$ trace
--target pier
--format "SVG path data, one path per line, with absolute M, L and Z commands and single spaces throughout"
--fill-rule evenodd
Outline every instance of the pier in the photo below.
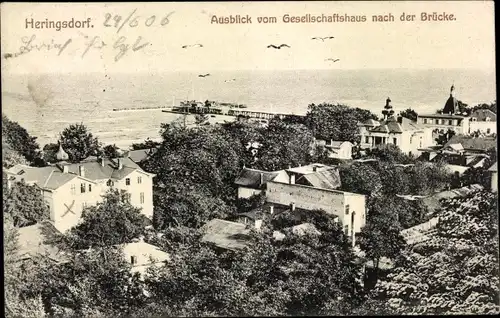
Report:
M 180 114 L 210 114 L 230 116 L 237 117 L 242 116 L 248 118 L 264 119 L 269 120 L 276 117 L 283 119 L 289 116 L 298 116 L 303 117 L 303 115 L 299 115 L 280 113 L 273 112 L 255 111 L 244 109 L 228 109 L 200 107 L 175 107 L 171 108 L 162 110 L 162 112 L 166 112 Z
M 124 108 L 114 108 L 111 110 L 116 111 L 130 111 L 147 110 L 166 109 L 169 109 L 173 107 L 163 106 L 144 106 L 146 107 L 142 107 Z

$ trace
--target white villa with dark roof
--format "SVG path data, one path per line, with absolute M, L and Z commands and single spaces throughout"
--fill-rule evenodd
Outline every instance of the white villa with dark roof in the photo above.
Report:
M 470 124 L 469 122 L 470 127 L 469 132 L 471 133 L 476 132 L 480 132 L 488 135 L 492 134 L 496 134 L 497 130 L 496 119 L 496 113 L 488 109 L 476 109 L 470 116 Z
M 154 174 L 145 172 L 129 158 L 119 158 L 117 159 L 105 159 L 89 160 L 73 164 L 63 161 L 47 167 L 34 167 L 23 165 L 17 165 L 7 170 L 8 182 L 24 180 L 27 184 L 33 184 L 39 187 L 45 201 L 50 210 L 50 218 L 57 230 L 64 232 L 74 226 L 80 221 L 82 211 L 85 207 L 93 205 L 102 200 L 102 196 L 110 188 L 127 191 L 131 205 L 142 209 L 142 214 L 149 218 L 153 217 L 153 202 L 152 181 Z M 58 158 L 66 158 L 63 154 L 59 153 Z M 60 147 L 60 151 L 64 152 Z
M 370 149 L 382 145 L 393 144 L 399 147 L 403 153 L 419 155 L 419 149 L 433 145 L 432 130 L 407 118 L 399 116 L 397 118 L 393 116 L 392 108 L 389 97 L 386 102 L 385 109 L 390 111 L 385 120 L 379 122 L 375 120 L 371 119 L 363 123 L 358 123 L 361 139 L 360 147 L 363 149 Z

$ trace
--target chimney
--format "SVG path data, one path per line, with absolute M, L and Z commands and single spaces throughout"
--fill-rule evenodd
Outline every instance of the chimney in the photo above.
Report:
M 295 211 L 295 204 L 293 201 L 290 205 L 290 207 L 291 211 Z
M 67 165 L 63 165 L 65 166 L 62 166 L 63 173 L 69 173 L 69 167 Z
M 85 177 L 85 170 L 84 166 L 80 165 L 79 168 L 79 176 L 84 177 Z
M 389 107 L 390 105 L 390 103 L 391 101 L 389 97 L 386 99 L 386 107 Z
M 295 184 L 295 175 L 294 174 L 290 174 L 290 179 L 289 177 L 290 184 Z
M 274 213 L 274 207 L 272 204 L 270 207 L 270 214 L 273 215 Z
M 117 159 L 118 167 L 117 169 L 120 170 L 123 168 L 123 163 L 121 158 L 119 158 Z

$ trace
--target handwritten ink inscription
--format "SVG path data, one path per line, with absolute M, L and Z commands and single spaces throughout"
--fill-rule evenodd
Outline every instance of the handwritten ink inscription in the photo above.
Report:
M 21 38 L 21 45 L 17 52 L 4 54 L 5 59 L 17 57 L 33 51 L 54 51 L 59 57 L 63 52 L 67 52 L 71 49 L 74 54 L 75 50 L 81 52 L 79 57 L 83 58 L 91 51 L 98 51 L 108 47 L 115 53 L 114 61 L 117 62 L 129 52 L 137 52 L 153 44 L 141 36 L 129 40 L 124 34 L 113 40 L 109 43 L 105 43 L 103 37 L 99 36 L 89 36 L 79 32 L 80 36 L 57 41 L 53 39 L 49 41 L 38 41 L 35 34 Z M 152 15 L 144 18 L 136 14 L 137 9 L 134 9 L 126 18 L 122 18 L 122 16 L 117 14 L 105 13 L 103 25 L 108 28 L 113 27 L 117 29 L 117 34 L 125 27 L 133 28 L 143 25 L 148 28 L 154 25 L 163 27 L 170 23 L 170 16 L 175 12 L 173 11 L 167 14 L 163 17 L 157 19 L 156 15 Z

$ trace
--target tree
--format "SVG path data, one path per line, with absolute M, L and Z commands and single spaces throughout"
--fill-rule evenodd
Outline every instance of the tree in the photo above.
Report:
M 73 124 L 63 130 L 60 135 L 59 141 L 63 148 L 67 153 L 71 162 L 79 162 L 84 159 L 92 155 L 97 155 L 100 150 L 100 144 L 97 138 L 93 136 L 93 134 L 89 132 L 86 126 L 82 124 Z
M 358 108 L 352 108 L 339 104 L 335 105 L 323 103 L 318 105 L 313 104 L 309 105 L 307 114 L 305 120 L 309 128 L 313 133 L 314 137 L 325 140 L 331 140 L 357 142 L 359 138 L 358 122 L 363 122 L 369 119 L 377 119 L 377 117 L 369 111 Z
M 400 113 L 401 116 L 409 119 L 413 121 L 417 121 L 418 116 L 417 112 L 410 108 L 408 108 Z
M 399 147 L 393 144 L 384 144 L 386 145 L 381 145 L 372 149 L 368 150 L 367 156 L 374 157 L 382 161 L 386 161 L 392 163 L 404 163 L 402 164 L 411 163 L 413 161 L 411 157 L 403 153 Z
M 199 126 L 203 125 L 208 124 L 209 116 L 207 114 L 201 113 L 203 114 L 195 114 L 195 124 Z
M 29 226 L 50 218 L 50 212 L 44 201 L 39 188 L 35 185 L 29 185 L 22 181 L 20 182 L 13 182 L 10 189 L 4 189 L 3 194 L 3 210 L 4 216 L 12 220 L 14 226 L 19 227 Z
M 259 159 L 254 166 L 258 169 L 270 171 L 274 171 L 287 168 L 290 166 L 297 166 L 300 164 L 310 163 L 310 159 L 313 154 L 314 137 L 306 126 L 298 124 L 288 124 L 276 119 L 272 119 L 269 123 L 267 127 L 262 133 L 263 137 L 262 146 L 259 151 L 260 154 Z
M 3 142 L 2 143 L 2 167 L 8 169 L 18 164 L 26 164 L 28 163 L 26 159 L 9 145 L 7 143 Z
M 132 150 L 136 150 L 149 149 L 156 148 L 160 146 L 160 143 L 156 141 L 152 141 L 152 140 L 148 138 L 142 143 L 135 143 L 131 145 Z
M 9 145 L 12 149 L 16 151 L 21 155 L 28 161 L 32 163 L 37 159 L 40 158 L 40 149 L 35 137 L 30 136 L 26 129 L 21 126 L 16 122 L 9 120 L 6 115 L 2 115 L 2 145 L 5 143 Z
M 31 279 L 32 271 L 26 271 L 19 265 L 17 257 L 19 251 L 17 230 L 9 219 L 4 219 L 4 232 L 3 236 L 4 246 L 4 284 L 5 292 L 4 297 L 5 317 L 11 318 L 18 317 L 45 317 L 44 307 L 41 299 L 41 295 L 36 293 L 31 297 L 24 297 L 23 291 L 26 287 L 26 282 Z
M 67 238 L 73 248 L 78 249 L 85 249 L 91 247 L 102 247 L 126 243 L 130 243 L 134 239 L 144 235 L 147 224 L 148 223 L 146 217 L 142 215 L 140 209 L 133 207 L 128 201 L 127 193 L 118 191 L 119 190 L 109 190 L 103 197 L 103 201 L 94 206 L 87 207 L 82 213 L 82 218 L 81 222 L 71 229 Z
M 426 241 L 408 247 L 396 264 L 396 268 L 376 288 L 377 299 L 389 303 L 398 314 L 421 314 L 425 315 L 454 314 L 493 314 L 499 311 L 498 213 L 496 195 L 486 191 L 479 191 L 462 198 L 447 199 L 442 202 L 442 209 L 438 212 L 439 219 L 435 234 Z
M 110 159 L 118 158 L 120 155 L 118 151 L 120 149 L 114 144 L 112 145 L 108 145 L 103 148 L 103 155 L 107 158 L 112 158 Z
M 448 129 L 448 131 L 443 133 L 439 133 L 439 134 L 435 139 L 436 143 L 440 145 L 444 145 L 456 134 L 454 130 L 450 129 Z
M 345 191 L 371 196 L 379 194 L 382 189 L 382 183 L 378 171 L 369 163 L 352 163 L 354 164 L 340 166 L 339 171 L 341 179 L 341 189 Z
M 207 222 L 214 218 L 225 218 L 233 213 L 232 209 L 221 199 L 210 194 L 210 192 L 199 187 L 189 189 L 183 188 L 178 188 L 178 192 L 162 191 L 156 191 L 154 194 L 154 207 L 155 205 L 153 224 L 156 229 L 160 230 L 170 226 L 184 226 L 194 228 L 198 228 L 202 226 Z
M 48 163 L 54 163 L 60 160 L 57 159 L 57 153 L 59 149 L 59 144 L 55 143 L 48 143 L 50 144 L 46 144 L 43 148 L 43 160 Z

